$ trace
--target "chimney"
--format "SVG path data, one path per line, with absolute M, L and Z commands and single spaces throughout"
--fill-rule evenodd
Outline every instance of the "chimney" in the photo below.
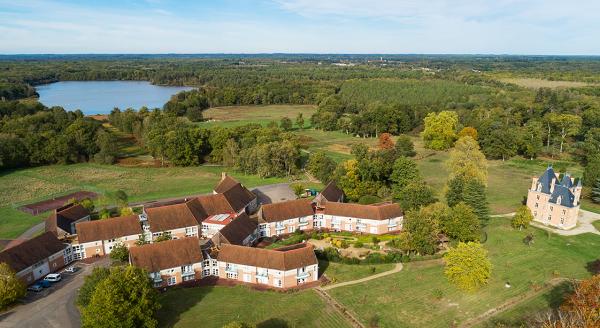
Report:
M 227 173 L 225 172 L 221 172 L 221 181 L 225 179 L 227 177 Z

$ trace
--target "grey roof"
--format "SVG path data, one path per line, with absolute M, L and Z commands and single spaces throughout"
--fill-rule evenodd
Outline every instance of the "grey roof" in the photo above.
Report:
M 573 183 L 569 174 L 568 173 L 564 175 L 561 182 L 561 186 L 562 185 L 566 187 L 569 188 L 573 187 Z
M 574 201 L 575 197 L 571 191 L 566 186 L 560 185 L 556 185 L 550 197 L 549 202 L 553 203 L 567 207 L 574 207 Z M 560 197 L 560 204 L 558 201 Z
M 542 192 L 545 193 L 549 194 L 551 189 L 552 181 L 557 179 L 556 176 L 555 172 L 552 167 L 553 166 L 548 166 L 547 170 L 545 171 L 543 175 L 539 177 L 538 181 L 542 186 Z

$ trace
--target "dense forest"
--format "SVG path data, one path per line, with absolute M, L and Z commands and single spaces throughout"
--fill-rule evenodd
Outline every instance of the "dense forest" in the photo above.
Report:
M 257 135 L 268 133 L 257 127 L 245 128 L 256 135 L 249 137 L 234 129 L 205 131 L 190 123 L 203 120 L 202 111 L 213 106 L 260 104 L 318 104 L 318 110 L 310 119 L 314 129 L 337 130 L 364 137 L 377 137 L 383 133 L 398 134 L 423 132 L 427 121 L 433 126 L 442 121 L 451 122 L 455 141 L 463 128 L 472 128 L 483 153 L 489 159 L 505 159 L 518 155 L 529 159 L 541 156 L 557 158 L 572 157 L 584 165 L 600 161 L 600 87 L 596 84 L 577 84 L 556 89 L 543 87 L 526 89 L 505 78 L 536 78 L 593 83 L 600 82 L 600 59 L 593 57 L 380 55 L 275 55 L 181 55 L 177 56 L 145 55 L 112 55 L 1 56 L 0 61 L 0 107 L 3 153 L 10 153 L 9 149 L 24 148 L 27 152 L 19 154 L 3 154 L 3 168 L 90 160 L 99 152 L 109 161 L 112 151 L 99 146 L 103 127 L 82 117 L 81 113 L 60 113 L 60 109 L 49 109 L 35 102 L 35 85 L 66 80 L 148 80 L 155 84 L 196 86 L 195 90 L 175 95 L 161 110 L 117 111 L 111 115 L 110 122 L 123 131 L 134 133 L 137 139 L 155 155 L 177 165 L 196 165 L 206 161 L 219 162 L 226 160 L 222 154 L 227 145 L 230 151 L 251 148 L 264 142 L 289 143 L 297 151 L 297 142 L 285 131 L 274 132 L 275 139 L 265 141 Z M 42 137 L 54 141 L 53 135 L 61 136 L 69 149 L 51 147 L 56 154 L 43 150 L 49 141 L 32 141 L 25 131 L 49 131 Z M 289 174 L 291 166 L 287 164 L 273 171 L 247 167 L 237 162 L 228 164 L 249 172 L 265 171 L 262 175 Z M 184 149 L 176 154 L 160 147 L 167 144 Z M 214 140 L 218 134 L 228 135 L 218 145 Z M 155 135 L 171 139 L 156 141 L 151 136 Z M 87 133 L 71 133 L 76 129 L 77 125 Z M 186 145 L 186 139 L 194 145 Z

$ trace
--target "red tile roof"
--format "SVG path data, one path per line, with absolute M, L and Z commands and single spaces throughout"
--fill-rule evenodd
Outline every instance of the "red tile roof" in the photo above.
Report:
M 79 243 L 84 243 L 103 240 L 107 240 L 126 236 L 139 235 L 143 233 L 140 221 L 137 215 L 128 216 L 106 219 L 76 223 L 77 237 Z
M 312 245 L 308 244 L 300 244 L 286 247 L 286 248 L 272 250 L 234 245 L 223 244 L 221 249 L 217 257 L 218 261 L 251 266 L 285 271 L 316 264 L 318 263 Z
M 378 220 L 383 220 L 402 216 L 403 214 L 401 207 L 395 203 L 390 203 L 367 205 L 349 203 L 327 202 L 324 208 L 324 214 L 356 218 Z
M 6 262 L 11 268 L 17 272 L 27 268 L 36 263 L 47 258 L 52 255 L 64 250 L 68 245 L 62 242 L 51 232 L 46 232 L 41 235 L 21 243 L 15 246 L 0 252 L 0 262 Z
M 182 228 L 199 225 L 208 216 L 197 198 L 195 198 L 184 203 L 170 205 L 145 209 L 150 227 L 151 232 L 155 232 L 164 231 Z
M 291 200 L 278 203 L 268 204 L 264 204 L 259 211 L 258 216 L 260 221 L 269 222 L 276 222 L 294 218 L 296 218 L 313 215 L 314 213 L 313 207 L 311 201 L 307 199 L 298 199 L 296 200 Z
M 185 265 L 189 265 L 202 262 L 204 259 L 200 246 L 200 242 L 198 238 L 194 237 L 188 237 L 180 239 L 170 240 L 130 248 L 130 264 L 146 269 L 149 272 L 157 272 L 161 270 L 178 267 Z

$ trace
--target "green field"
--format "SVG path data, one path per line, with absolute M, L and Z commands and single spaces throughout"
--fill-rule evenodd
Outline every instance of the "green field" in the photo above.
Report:
M 565 294 L 571 292 L 571 285 L 567 282 L 551 288 L 549 290 L 523 302 L 516 306 L 507 310 L 498 313 L 488 320 L 483 322 L 475 327 L 484 328 L 509 327 L 527 327 L 532 326 L 531 322 L 536 322 L 536 317 L 539 312 L 548 309 L 555 309 L 562 304 Z
M 127 193 L 131 202 L 192 195 L 196 194 L 209 193 L 219 180 L 224 168 L 217 166 L 153 168 L 124 167 L 116 165 L 103 165 L 88 163 L 69 165 L 56 165 L 24 169 L 7 172 L 0 175 L 0 239 L 9 239 L 15 237 L 36 223 L 41 222 L 42 218 L 29 216 L 15 209 L 18 205 L 44 199 L 76 190 L 87 190 L 101 193 L 112 192 L 121 189 Z M 280 178 L 270 178 L 264 179 L 254 175 L 245 175 L 232 172 L 230 174 L 248 187 L 286 181 Z
M 162 306 L 157 315 L 161 327 L 212 327 L 219 328 L 232 321 L 243 321 L 255 324 L 261 328 L 302 327 L 319 327 L 328 328 L 349 327 L 346 321 L 336 310 L 329 306 L 312 290 L 293 292 L 257 291 L 244 286 L 228 287 L 220 287 L 202 287 L 171 290 L 160 296 Z
M 203 112 L 203 116 L 208 121 L 199 123 L 198 124 L 203 127 L 224 126 L 231 127 L 254 123 L 263 125 L 267 125 L 270 121 L 275 121 L 279 124 L 281 118 L 286 117 L 290 118 L 296 129 L 295 120 L 298 114 L 302 112 L 305 123 L 305 128 L 310 127 L 310 118 L 316 110 L 316 106 L 312 105 L 269 105 L 267 106 L 239 106 L 217 107 L 211 108 Z
M 443 273 L 443 266 L 439 265 L 421 267 L 422 263 L 408 263 L 402 272 L 364 283 L 333 289 L 329 293 L 367 323 L 370 318 L 377 316 L 381 327 L 446 327 L 460 324 L 506 302 L 510 299 L 540 286 L 556 276 L 579 278 L 590 276 L 585 267 L 586 263 L 597 258 L 600 239 L 597 235 L 588 234 L 571 237 L 563 237 L 547 233 L 542 230 L 531 228 L 527 231 L 518 231 L 510 228 L 508 219 L 491 219 L 487 230 L 489 237 L 485 245 L 489 252 L 493 265 L 493 272 L 489 285 L 474 293 L 464 293 L 448 283 Z M 535 243 L 527 247 L 522 241 L 528 232 L 533 232 Z M 442 292 L 443 297 L 439 300 L 434 297 L 436 289 Z M 513 287 L 506 289 L 504 285 L 508 280 Z
M 336 283 L 354 280 L 363 278 L 386 271 L 392 270 L 395 265 L 394 263 L 363 265 L 351 265 L 319 260 L 319 270 L 325 273 L 328 278 Z M 371 270 L 375 267 L 375 271 Z

